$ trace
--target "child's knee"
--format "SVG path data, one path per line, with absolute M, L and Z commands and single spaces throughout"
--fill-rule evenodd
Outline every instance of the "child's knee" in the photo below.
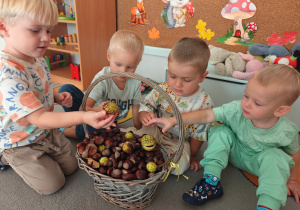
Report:
M 34 190 L 40 194 L 44 195 L 48 195 L 52 194 L 56 192 L 62 187 L 63 187 L 65 183 L 65 179 L 64 174 L 60 173 L 56 175 L 58 176 L 54 176 L 50 177 L 42 183 L 37 184 L 34 186 L 32 186 Z

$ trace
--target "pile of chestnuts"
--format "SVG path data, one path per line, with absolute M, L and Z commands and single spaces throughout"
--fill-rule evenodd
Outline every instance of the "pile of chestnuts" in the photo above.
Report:
M 78 152 L 83 160 L 87 163 L 87 165 L 98 171 L 102 174 L 110 176 L 117 179 L 122 179 L 127 181 L 134 180 L 143 180 L 148 178 L 156 173 L 161 171 L 164 163 L 164 158 L 159 146 L 151 135 L 147 134 L 140 136 L 133 134 L 131 131 L 126 133 L 120 132 L 120 128 L 114 128 L 110 130 L 92 131 L 94 132 L 89 133 L 89 138 L 86 138 L 81 142 L 76 145 Z

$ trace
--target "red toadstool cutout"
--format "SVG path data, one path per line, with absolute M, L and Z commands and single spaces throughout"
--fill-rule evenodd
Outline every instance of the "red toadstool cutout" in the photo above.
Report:
M 255 22 L 251 22 L 246 25 L 247 29 L 248 29 L 254 32 L 257 31 L 257 24 Z
M 233 36 L 241 38 L 242 37 L 244 37 L 244 29 L 242 24 L 242 20 L 245 19 L 252 17 L 256 12 L 256 6 L 249 0 L 230 0 L 228 4 L 222 9 L 221 14 L 223 17 L 229 19 L 234 20 L 234 31 Z
M 194 9 L 196 8 L 194 8 L 192 3 L 190 2 L 188 2 L 186 6 L 187 10 L 187 11 L 190 15 L 192 18 L 194 14 Z

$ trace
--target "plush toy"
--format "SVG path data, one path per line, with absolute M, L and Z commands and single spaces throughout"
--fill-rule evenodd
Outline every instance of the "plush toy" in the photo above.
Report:
M 232 77 L 239 79 L 248 79 L 252 77 L 256 72 L 267 66 L 268 66 L 268 62 L 262 62 L 256 59 L 252 55 L 248 54 L 239 53 L 240 55 L 243 59 L 248 61 L 245 68 L 246 70 L 246 72 L 243 72 L 235 71 L 232 73 Z
M 210 52 L 210 56 L 209 63 L 213 65 L 217 74 L 231 76 L 234 71 L 244 72 L 245 71 L 246 61 L 237 53 L 228 51 L 224 49 L 216 47 L 212 45 L 209 45 Z
M 278 57 L 274 56 L 270 56 L 269 60 L 270 64 L 284 64 L 292 67 L 299 71 L 300 69 L 300 50 L 295 50 L 290 56 Z
M 277 57 L 282 57 L 290 55 L 290 52 L 284 47 L 280 45 L 265 45 L 257 43 L 256 44 L 250 45 L 248 49 L 251 55 L 261 55 L 266 57 L 270 55 L 274 55 Z

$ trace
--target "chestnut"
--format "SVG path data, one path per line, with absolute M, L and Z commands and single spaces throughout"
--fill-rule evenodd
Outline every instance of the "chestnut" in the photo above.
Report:
M 88 144 L 90 140 L 88 138 L 84 138 L 83 141 L 84 144 Z
M 85 145 L 83 144 L 85 143 L 81 142 L 77 144 L 76 143 L 76 148 L 80 148 L 80 147 Z
M 92 158 L 97 161 L 99 161 L 99 160 L 101 156 L 99 153 L 94 153 L 96 154 L 92 155 Z
M 88 147 L 89 145 L 88 155 L 91 156 L 93 156 L 96 152 L 97 154 L 98 148 L 94 143 L 90 143 L 86 146 Z
M 123 163 L 123 168 L 126 169 L 131 169 L 133 166 L 133 162 L 129 160 L 125 160 Z
M 110 150 L 106 148 L 106 149 L 103 150 L 101 154 L 103 155 L 101 156 L 104 156 L 108 157 L 110 154 Z
M 139 162 L 138 167 L 138 169 L 146 170 L 146 166 L 145 162 L 141 162 L 143 161 Z
M 134 174 L 123 174 L 122 177 L 122 179 L 126 181 L 130 181 L 136 179 L 136 175 Z
M 120 169 L 124 168 L 123 167 L 123 161 L 121 159 L 118 163 L 118 164 L 117 168 Z
M 148 175 L 146 171 L 144 170 L 137 170 L 135 174 L 138 180 L 142 180 L 147 179 Z
M 117 179 L 121 178 L 122 174 L 121 170 L 117 169 L 113 169 L 111 173 L 111 175 L 113 178 L 117 178 Z
M 95 136 L 94 139 L 94 143 L 98 146 L 102 145 L 104 142 L 104 138 L 101 136 Z
M 85 149 L 85 146 L 80 146 L 78 149 L 79 154 L 83 155 L 82 154 Z
M 99 168 L 99 172 L 102 174 L 107 174 L 107 168 L 102 166 Z
M 146 153 L 145 152 L 146 158 L 150 158 L 154 157 L 154 153 L 152 151 L 148 151 Z
M 132 173 L 135 173 L 138 169 L 138 168 L 135 164 L 131 169 Z
M 122 174 L 132 174 L 132 171 L 128 169 L 122 169 Z
M 111 167 L 107 169 L 107 175 L 110 176 L 111 176 L 111 174 L 113 170 L 113 168 Z

